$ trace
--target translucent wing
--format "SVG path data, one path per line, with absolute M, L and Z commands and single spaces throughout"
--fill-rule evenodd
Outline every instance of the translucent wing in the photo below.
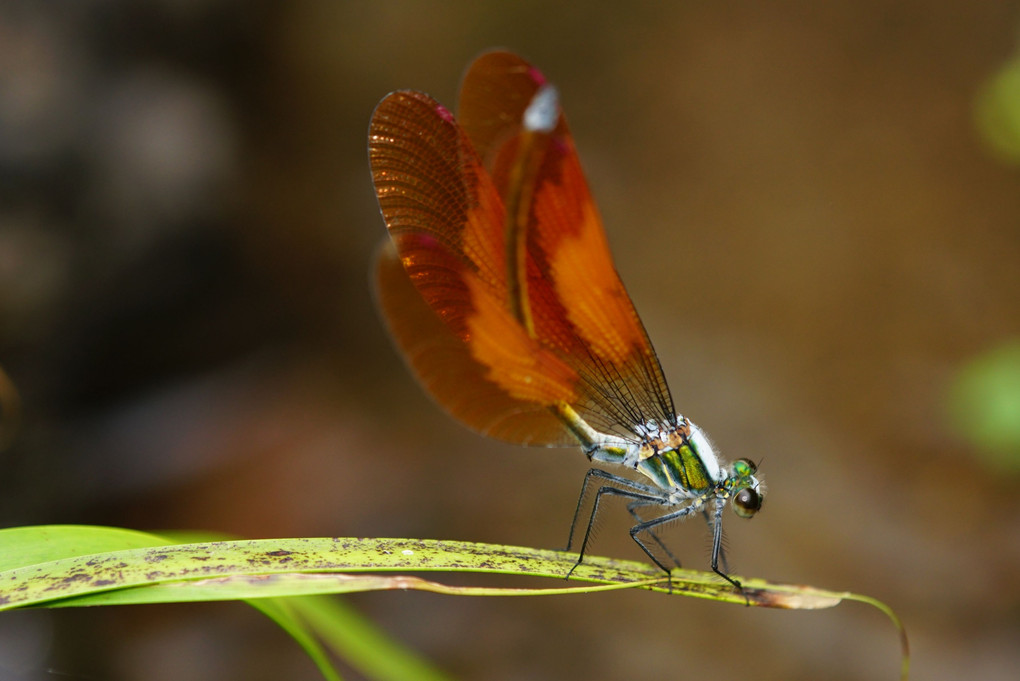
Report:
M 549 445 L 576 442 L 548 408 L 561 403 L 569 404 L 595 429 L 633 437 L 648 419 L 675 424 L 675 412 L 654 350 L 613 266 L 602 226 L 582 173 L 573 142 L 562 115 L 523 176 L 512 172 L 521 157 L 522 116 L 545 79 L 521 58 L 508 53 L 489 53 L 477 59 L 463 79 L 461 128 L 449 112 L 424 93 L 396 92 L 382 101 L 373 116 L 370 134 L 370 159 L 379 202 L 398 255 L 382 253 L 378 269 L 379 301 L 396 339 L 413 369 L 431 394 L 458 419 L 484 434 L 514 442 Z M 505 199 L 523 184 L 529 191 L 523 293 L 508 285 Z M 534 323 L 529 329 L 510 312 L 515 295 L 521 295 Z
M 577 442 L 564 429 L 560 421 L 542 404 L 513 398 L 497 384 L 486 378 L 487 368 L 472 358 L 468 344 L 455 335 L 429 306 L 415 288 L 405 270 L 392 243 L 385 243 L 377 256 L 377 300 L 392 333 L 407 361 L 429 393 L 455 418 L 482 434 L 506 441 L 528 445 L 568 445 Z
M 370 130 L 370 158 L 378 199 L 394 245 L 381 250 L 377 262 L 377 299 L 403 355 L 431 395 L 455 417 L 481 434 L 521 444 L 566 445 L 576 442 L 547 407 L 557 401 L 574 399 L 575 373 L 553 353 L 528 336 L 505 309 L 501 201 L 468 140 L 447 110 L 423 93 L 397 92 L 383 100 L 374 113 Z
M 525 180 L 534 184 L 534 195 L 528 227 L 528 298 L 538 337 L 547 346 L 557 348 L 578 373 L 581 402 L 572 406 L 595 428 L 625 436 L 633 434 L 631 427 L 653 418 L 660 423 L 675 423 L 675 408 L 654 349 L 613 264 L 599 214 L 589 191 L 566 120 L 561 113 L 535 175 Z M 507 195 L 524 113 L 546 78 L 534 67 L 516 54 L 492 51 L 479 57 L 466 72 L 461 89 L 458 119 L 485 164 L 502 198 Z

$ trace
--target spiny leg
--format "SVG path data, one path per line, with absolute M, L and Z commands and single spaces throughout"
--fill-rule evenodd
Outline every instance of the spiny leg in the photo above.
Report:
M 591 478 L 598 477 L 610 483 L 602 486 L 597 489 L 592 509 L 581 545 L 577 560 L 566 576 L 568 580 L 573 572 L 583 560 L 588 545 L 603 496 L 608 495 L 619 496 L 630 499 L 634 502 L 642 502 L 646 504 L 661 504 L 665 502 L 665 497 L 655 488 L 648 487 L 622 477 L 613 475 L 599 469 L 591 469 L 586 477 L 578 507 L 572 526 L 569 540 L 571 545 L 581 506 L 587 493 L 588 483 Z M 656 559 L 656 563 L 669 574 L 669 570 Z M 633 489 L 622 488 L 623 486 L 629 487 Z
M 648 530 L 648 534 L 659 548 L 678 568 L 682 567 L 680 560 L 676 557 L 657 533 L 653 530 Z M 644 501 L 634 501 L 627 505 L 627 510 L 637 522 L 639 524 L 643 523 L 647 520 L 638 513 L 638 509 L 644 507 L 649 506 L 654 504 Z M 649 551 L 645 550 L 646 554 Z
M 723 572 L 729 573 L 729 568 L 726 556 L 725 536 L 722 536 L 719 548 L 718 558 L 720 563 L 721 563 Z M 711 517 L 709 516 L 707 508 L 702 507 L 702 514 L 707 526 L 713 533 L 713 543 L 714 541 L 714 525 Z
M 640 522 L 630 529 L 630 534 L 632 538 L 653 561 L 657 565 L 671 575 L 671 571 L 640 536 L 646 533 L 658 542 L 654 529 L 658 527 L 673 521 L 681 519 L 699 509 L 692 503 L 677 510 L 655 518 Z M 673 556 L 667 551 L 667 555 Z
M 650 503 L 655 503 L 663 496 L 660 489 L 609 473 L 599 468 L 591 468 L 586 473 L 571 524 L 566 551 L 571 551 L 581 513 L 592 490 L 590 483 L 593 478 L 601 479 L 597 494 L 601 494 L 602 487 L 614 487 L 632 490 L 640 493 L 647 499 L 651 499 Z M 595 515 L 594 507 L 586 534 L 585 544 L 591 527 L 591 522 Z
M 651 503 L 661 503 L 661 497 L 651 497 L 642 493 L 618 488 L 607 485 L 599 488 L 595 498 L 592 511 L 578 555 L 578 559 L 565 578 L 570 577 L 576 567 L 581 564 L 588 546 L 601 502 L 604 495 L 613 495 Z M 661 562 L 639 541 L 639 544 L 668 575 L 671 571 Z
M 749 606 L 749 601 L 740 582 L 732 578 L 725 572 L 719 569 L 720 558 L 722 555 L 722 516 L 725 505 L 725 499 L 716 498 L 714 501 L 714 509 L 712 526 L 713 532 L 713 545 L 711 563 L 711 567 L 714 572 L 731 584 L 742 594 L 744 594 Z M 724 566 L 725 568 L 725 560 L 723 557 Z

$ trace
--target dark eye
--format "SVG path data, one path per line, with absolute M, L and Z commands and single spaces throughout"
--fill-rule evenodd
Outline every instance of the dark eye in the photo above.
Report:
M 760 510 L 762 501 L 761 495 L 755 490 L 751 488 L 745 488 L 736 494 L 733 500 L 733 504 L 734 510 L 738 516 L 745 518 L 749 518 L 755 515 L 756 512 Z

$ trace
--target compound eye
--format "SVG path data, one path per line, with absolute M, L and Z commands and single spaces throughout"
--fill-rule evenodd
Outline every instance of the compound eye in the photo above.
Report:
M 736 514 L 741 517 L 746 518 L 751 518 L 760 510 L 762 502 L 762 498 L 760 494 L 752 488 L 744 488 L 736 494 L 733 500 L 733 507 Z
M 742 477 L 753 475 L 757 472 L 757 465 L 749 459 L 745 458 L 740 458 L 734 462 L 733 469 L 736 474 Z

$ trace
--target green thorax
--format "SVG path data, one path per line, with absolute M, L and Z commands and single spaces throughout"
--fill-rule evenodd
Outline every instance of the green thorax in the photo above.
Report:
M 705 492 L 714 487 L 716 483 L 701 457 L 686 442 L 678 447 L 656 452 L 639 462 L 637 470 L 651 479 L 658 486 L 664 489 L 672 489 L 681 488 L 697 493 Z

